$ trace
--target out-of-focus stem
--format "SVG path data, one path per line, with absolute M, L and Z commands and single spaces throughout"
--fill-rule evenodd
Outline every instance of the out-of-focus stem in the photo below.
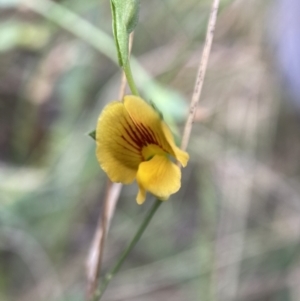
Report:
M 181 145 L 181 149 L 186 150 L 189 140 L 192 128 L 194 118 L 196 110 L 201 94 L 203 84 L 208 62 L 209 57 L 212 43 L 213 39 L 219 5 L 219 0 L 213 0 L 212 6 L 209 19 L 208 24 L 205 42 L 202 55 L 200 62 L 196 79 L 194 89 L 193 95 L 191 100 L 189 114 L 186 122 L 183 136 Z
M 120 256 L 118 260 L 111 270 L 106 274 L 100 287 L 99 290 L 96 291 L 92 301 L 100 300 L 100 299 L 108 285 L 115 275 L 117 273 L 124 262 L 128 255 L 139 240 L 155 213 L 161 204 L 163 202 L 157 199 L 154 203 L 135 235 L 127 247 Z

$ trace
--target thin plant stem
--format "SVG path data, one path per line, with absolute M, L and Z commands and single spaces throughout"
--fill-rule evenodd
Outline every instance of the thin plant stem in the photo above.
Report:
M 205 42 L 202 55 L 199 66 L 198 71 L 196 78 L 193 95 L 191 100 L 189 114 L 185 126 L 181 146 L 181 150 L 186 150 L 189 140 L 196 110 L 201 94 L 205 75 L 213 39 L 219 5 L 219 0 L 213 0 L 212 6 L 209 18 Z
M 139 96 L 139 93 L 134 81 L 131 70 L 130 64 L 129 60 L 124 68 L 124 72 L 126 76 L 128 84 L 133 95 Z
M 162 202 L 161 200 L 157 199 L 152 206 L 149 211 L 135 235 L 127 247 L 123 252 L 116 263 L 113 267 L 105 276 L 102 283 L 101 284 L 99 290 L 96 291 L 94 296 L 92 299 L 92 301 L 100 300 L 108 285 L 115 275 L 119 270 L 124 262 L 128 255 L 139 240 L 142 235 L 144 232 L 155 213 L 160 206 Z
M 120 88 L 119 93 L 119 100 L 122 100 L 125 94 L 126 88 L 127 79 L 126 81 L 126 75 L 123 69 L 122 75 Z M 134 32 L 132 32 L 129 37 L 129 56 L 130 56 L 132 48 L 134 35 Z
M 93 296 L 98 284 L 99 275 L 101 270 L 101 265 L 103 254 L 104 243 L 103 238 L 106 237 L 115 209 L 121 190 L 123 184 L 117 183 L 113 183 L 108 180 L 107 185 L 106 192 L 106 196 L 104 200 L 104 203 L 101 216 L 99 216 L 98 223 L 95 233 L 94 237 L 89 253 L 86 264 L 87 272 L 87 297 L 89 300 Z M 102 216 L 105 211 L 105 217 Z
M 125 94 L 127 81 L 126 78 L 125 72 L 124 71 L 122 72 L 121 83 L 119 93 L 118 99 L 121 100 L 122 100 Z

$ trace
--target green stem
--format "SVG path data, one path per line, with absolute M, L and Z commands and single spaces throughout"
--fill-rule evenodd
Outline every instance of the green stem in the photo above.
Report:
M 100 300 L 106 288 L 115 275 L 119 270 L 128 255 L 139 240 L 143 233 L 147 227 L 153 216 L 161 204 L 163 202 L 157 199 L 152 206 L 150 210 L 141 225 L 133 238 L 127 247 L 123 252 L 114 266 L 105 276 L 99 290 L 96 291 L 92 301 Z
M 134 81 L 132 74 L 129 59 L 127 63 L 123 68 L 126 76 L 127 81 L 133 95 L 139 96 L 139 93 Z

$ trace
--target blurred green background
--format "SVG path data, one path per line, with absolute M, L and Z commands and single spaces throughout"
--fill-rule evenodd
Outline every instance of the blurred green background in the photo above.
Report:
M 160 208 L 146 232 L 108 288 L 103 300 L 115 301 L 128 300 L 191 300 L 295 301 L 300 299 L 300 263 L 299 259 L 300 207 L 299 165 L 300 145 L 299 115 L 288 103 L 286 95 L 281 88 L 274 50 L 269 42 L 268 23 L 273 1 L 223 0 L 221 4 L 207 75 L 188 150 L 191 158 L 188 167 L 183 170 L 182 189 Z M 85 263 L 101 211 L 107 181 L 95 158 L 95 142 L 86 134 L 95 128 L 98 116 L 105 104 L 118 97 L 121 73 L 117 64 L 111 29 L 110 5 L 108 0 L 21 1 L 13 0 L 0 0 L 0 301 L 62 300 L 79 301 L 86 299 Z M 140 23 L 135 31 L 132 69 L 142 95 L 156 103 L 180 139 L 201 54 L 211 2 L 207 0 L 141 0 Z M 143 207 L 135 203 L 137 188 L 135 184 L 123 188 L 107 239 L 103 267 L 104 271 L 110 267 L 136 230 L 154 199 L 150 195 Z

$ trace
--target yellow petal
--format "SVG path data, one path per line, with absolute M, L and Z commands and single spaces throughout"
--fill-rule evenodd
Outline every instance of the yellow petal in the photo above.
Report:
M 148 161 L 150 159 L 155 155 L 166 155 L 166 153 L 157 145 L 153 144 L 149 144 L 149 145 L 143 147 L 142 150 L 143 157 L 145 160 L 143 161 Z
M 146 162 L 142 162 L 139 166 L 136 179 L 140 189 L 137 199 L 137 202 L 140 204 L 144 202 L 145 198 L 145 191 L 149 191 L 160 199 L 164 200 L 168 199 L 170 195 L 178 191 L 180 187 L 181 172 L 179 167 L 172 162 L 165 156 L 159 155 L 155 155 L 153 158 Z
M 175 146 L 174 149 L 175 154 L 175 158 L 180 162 L 183 167 L 186 167 L 187 163 L 189 159 L 189 154 L 186 152 Z
M 163 124 L 162 128 L 165 136 L 174 153 L 174 157 L 180 162 L 183 167 L 185 167 L 186 166 L 189 159 L 189 157 L 188 153 L 182 150 L 176 146 L 173 135 L 169 128 L 166 124 Z
M 140 187 L 139 186 L 139 190 L 137 195 L 136 200 L 139 205 L 143 204 L 146 198 L 146 190 L 144 188 Z
M 96 151 L 96 155 L 101 167 L 107 174 L 110 179 L 114 182 L 120 182 L 126 184 L 132 183 L 136 175 L 138 167 L 143 158 L 142 159 L 141 148 L 138 138 L 135 134 L 134 125 L 125 108 L 123 102 L 116 101 L 107 105 L 102 112 L 98 120 L 96 131 L 96 140 L 97 146 Z
M 182 165 L 182 166 L 186 166 L 189 157 L 187 153 L 181 150 L 175 145 L 174 138 L 171 131 L 165 122 L 160 118 L 159 113 L 154 110 L 152 106 L 139 97 L 131 95 L 124 96 L 124 104 L 127 111 L 140 134 L 142 139 L 148 143 L 146 144 L 155 144 L 159 146 L 163 151 L 175 157 Z

